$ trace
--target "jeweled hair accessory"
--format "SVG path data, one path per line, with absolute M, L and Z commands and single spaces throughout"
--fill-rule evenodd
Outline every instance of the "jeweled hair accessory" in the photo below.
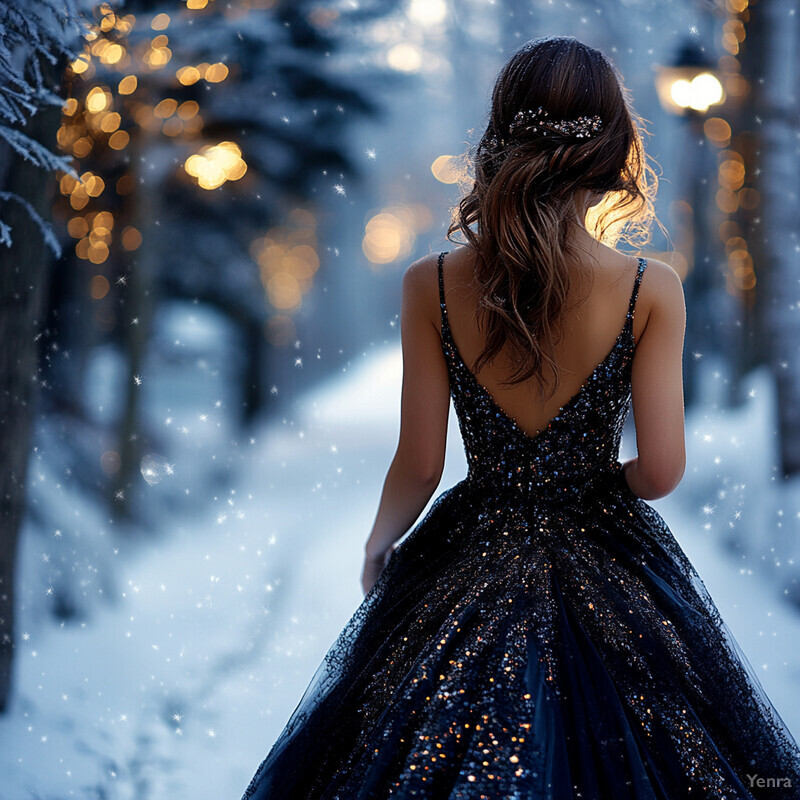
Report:
M 583 116 L 570 120 L 551 120 L 547 111 L 540 106 L 535 110 L 519 110 L 509 126 L 509 136 L 513 136 L 520 131 L 545 136 L 549 133 L 556 132 L 577 138 L 591 138 L 603 128 L 603 121 L 598 115 L 588 116 Z M 491 146 L 505 145 L 506 141 L 495 136 L 490 139 Z

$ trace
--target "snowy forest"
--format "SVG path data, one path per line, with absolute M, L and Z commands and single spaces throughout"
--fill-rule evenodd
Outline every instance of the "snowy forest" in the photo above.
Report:
M 646 149 L 660 169 L 656 212 L 669 235 L 657 230 L 641 255 L 667 261 L 683 280 L 687 311 L 685 361 L 687 469 L 680 487 L 655 505 L 696 567 L 784 721 L 800 738 L 800 69 L 800 14 L 795 0 L 150 0 L 0 0 L 0 800 L 95 798 L 134 800 L 238 796 L 285 723 L 328 646 L 359 605 L 362 552 L 398 436 L 402 369 L 399 332 L 400 286 L 405 267 L 428 252 L 453 249 L 444 233 L 464 186 L 463 157 L 483 131 L 496 72 L 518 46 L 536 36 L 568 33 L 606 52 L 617 65 L 647 126 Z M 451 410 L 445 472 L 438 492 L 461 479 L 466 469 L 457 422 Z M 636 453 L 632 415 L 624 431 L 623 458 Z

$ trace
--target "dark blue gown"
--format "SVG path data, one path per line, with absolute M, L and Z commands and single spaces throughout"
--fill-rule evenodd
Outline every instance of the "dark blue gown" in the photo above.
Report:
M 382 574 L 328 652 L 283 731 L 247 787 L 242 800 L 379 800 L 383 798 L 558 800 L 800 799 L 800 751 L 722 619 L 700 578 L 658 512 L 628 489 L 618 458 L 623 425 L 630 406 L 634 306 L 646 261 L 640 258 L 626 321 L 611 351 L 544 430 L 532 436 L 522 431 L 479 383 L 460 356 L 449 329 L 442 273 L 443 253 L 439 257 L 442 344 L 468 463 L 468 476 L 438 496 L 429 511 L 394 552 Z

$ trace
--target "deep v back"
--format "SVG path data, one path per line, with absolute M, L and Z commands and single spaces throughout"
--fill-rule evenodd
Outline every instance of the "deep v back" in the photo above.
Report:
M 511 479 L 511 486 L 520 487 L 547 484 L 560 491 L 578 490 L 597 475 L 620 467 L 617 461 L 621 435 L 631 396 L 630 371 L 636 346 L 633 334 L 633 319 L 639 288 L 647 261 L 640 257 L 624 324 L 611 349 L 570 399 L 561 406 L 545 427 L 532 434 L 525 431 L 498 403 L 467 366 L 454 341 L 449 323 L 444 291 L 443 260 L 447 252 L 441 252 L 438 259 L 442 346 L 448 366 L 452 396 L 458 418 L 473 479 L 489 471 L 501 485 Z M 519 464 L 509 461 L 525 457 Z M 575 481 L 575 466 L 580 467 Z M 573 480 L 567 480 L 567 474 L 573 475 Z

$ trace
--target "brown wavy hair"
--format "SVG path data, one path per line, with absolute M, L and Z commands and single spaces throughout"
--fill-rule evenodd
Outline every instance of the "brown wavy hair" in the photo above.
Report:
M 557 392 L 560 378 L 553 347 L 570 283 L 569 260 L 577 255 L 567 234 L 577 219 L 573 198 L 580 189 L 603 196 L 587 215 L 585 226 L 595 238 L 613 246 L 622 238 L 634 247 L 647 244 L 653 219 L 663 229 L 652 208 L 659 178 L 648 162 L 642 142 L 644 122 L 633 110 L 630 96 L 614 66 L 603 53 L 571 37 L 544 37 L 531 40 L 517 50 L 499 74 L 493 90 L 488 125 L 477 146 L 467 151 L 468 172 L 475 172 L 471 189 L 455 206 L 446 239 L 460 230 L 476 254 L 475 278 L 479 287 L 478 323 L 487 344 L 472 366 L 475 373 L 498 355 L 506 342 L 510 342 L 515 370 L 505 385 L 520 383 L 550 367 L 556 379 L 548 398 Z M 543 107 L 553 122 L 599 115 L 603 129 L 589 138 L 578 138 L 547 126 L 547 134 L 508 129 L 518 111 Z

